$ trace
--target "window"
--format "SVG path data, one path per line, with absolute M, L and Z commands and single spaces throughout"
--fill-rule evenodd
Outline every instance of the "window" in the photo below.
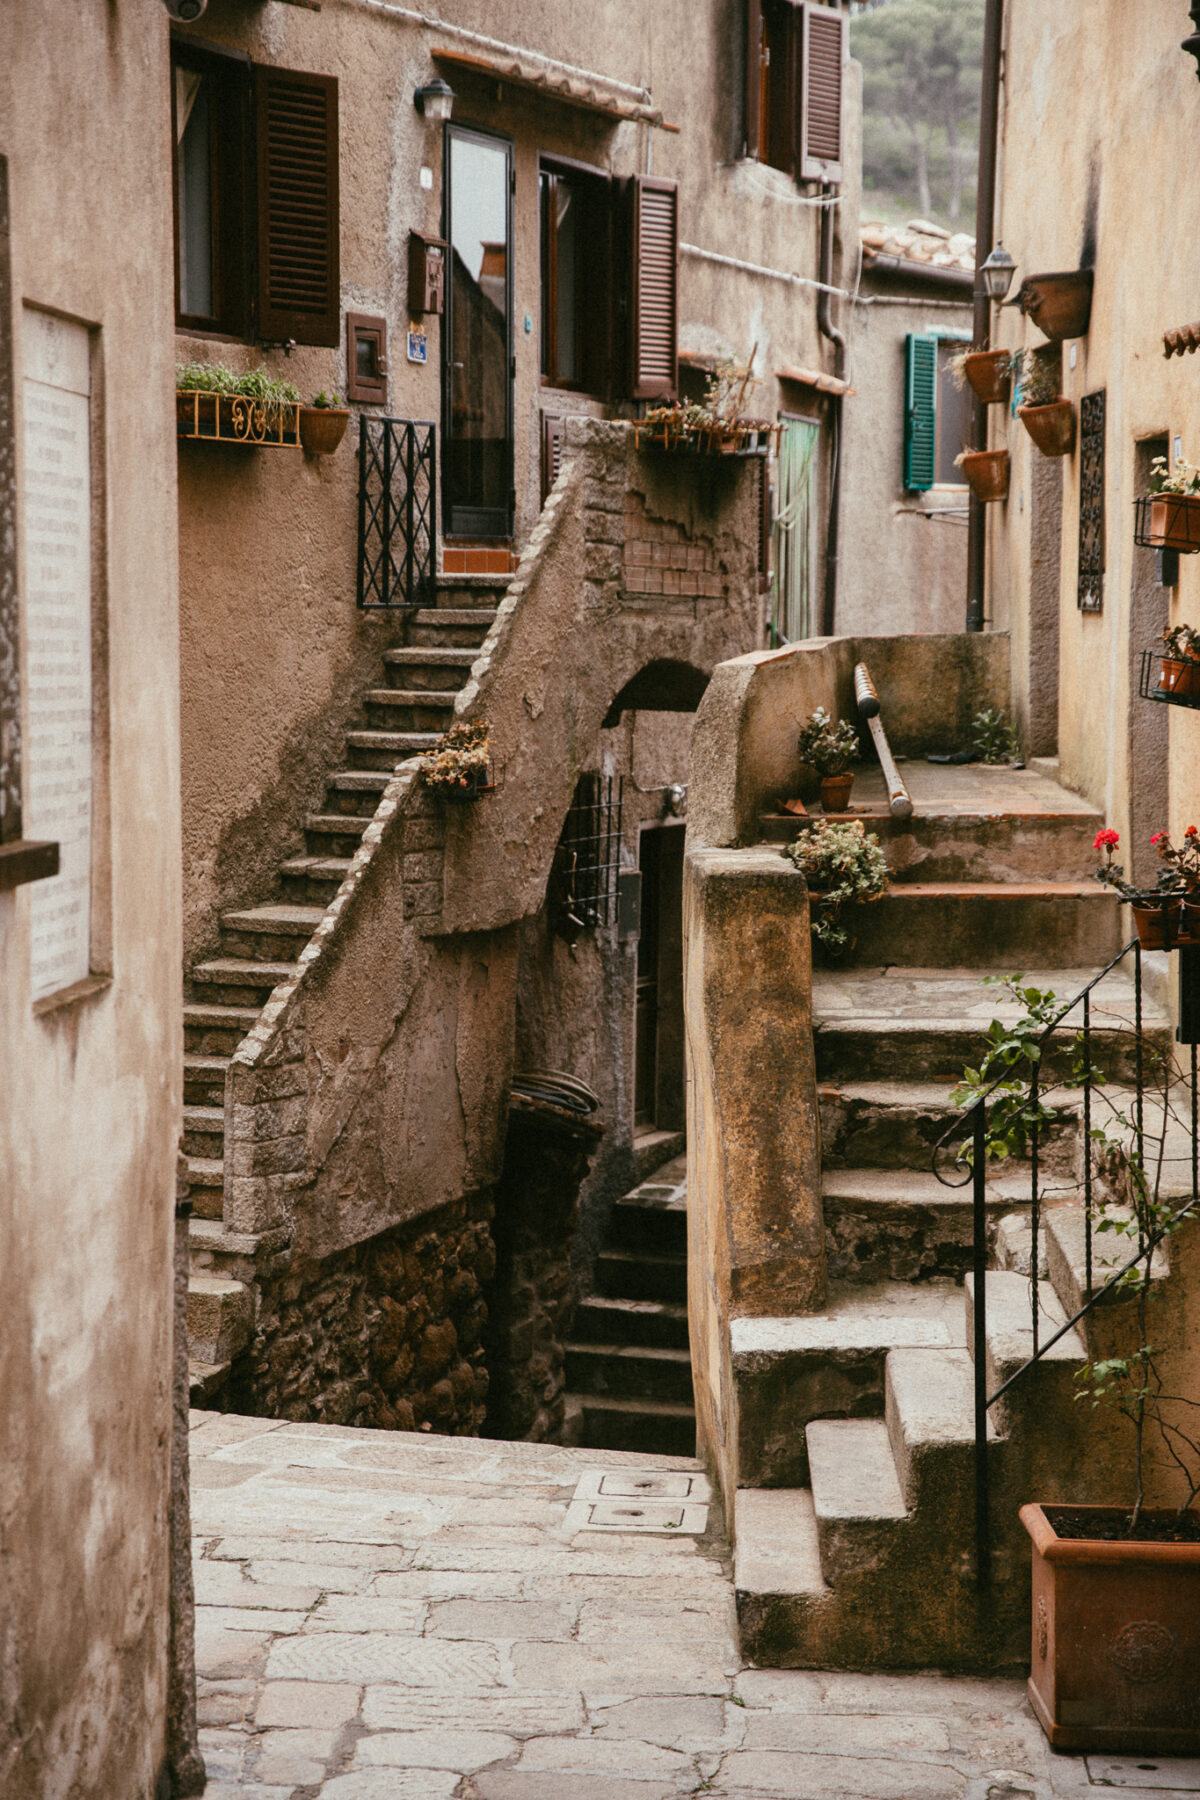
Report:
M 972 401 L 969 390 L 959 387 L 953 378 L 952 362 L 968 339 L 967 334 L 927 333 L 909 333 L 906 339 L 903 486 L 910 491 L 924 491 L 936 485 L 962 485 L 962 478 L 954 460 L 970 443 Z
M 255 65 L 240 56 L 174 40 L 172 44 L 172 99 L 176 244 L 176 315 L 179 328 L 243 338 L 292 339 L 299 343 L 333 346 L 339 339 L 338 179 L 337 81 L 329 77 Z
M 835 183 L 842 180 L 844 151 L 843 83 L 846 54 L 846 20 L 838 8 L 802 0 L 746 0 L 746 42 L 745 147 L 747 156 L 770 164 L 803 181 Z
M 540 175 L 541 233 L 541 368 L 544 385 L 578 390 L 605 398 L 642 400 L 674 398 L 678 390 L 677 321 L 678 191 L 676 183 L 639 175 L 623 181 L 588 167 L 544 158 Z

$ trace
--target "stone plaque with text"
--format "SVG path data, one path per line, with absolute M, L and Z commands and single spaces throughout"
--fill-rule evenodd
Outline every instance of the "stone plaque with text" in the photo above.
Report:
M 25 755 L 26 831 L 30 837 L 55 840 L 60 844 L 60 874 L 31 887 L 31 995 L 35 1001 L 82 980 L 89 974 L 92 792 L 91 541 L 89 414 L 89 335 L 85 327 L 26 307 L 23 316 L 23 393 L 24 437 L 23 498 L 28 736 Z

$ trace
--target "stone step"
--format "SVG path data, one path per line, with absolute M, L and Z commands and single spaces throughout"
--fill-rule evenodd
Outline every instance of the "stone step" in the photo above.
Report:
M 686 1138 L 683 1130 L 662 1130 L 638 1131 L 633 1144 L 636 1171 L 639 1183 L 660 1171 L 666 1163 L 679 1157 L 686 1151 Z
M 1076 1399 L 1076 1377 L 1087 1357 L 1085 1342 L 1076 1328 L 1046 1347 L 1068 1318 L 1051 1284 L 1039 1282 L 1039 1345 L 1044 1353 L 1035 1368 L 1027 1369 L 1015 1386 L 989 1410 L 999 1429 L 1014 1435 L 1024 1424 L 1033 1436 L 1054 1447 L 1053 1467 L 1074 1469 L 1071 1444 L 1087 1440 L 1091 1421 Z M 987 1276 L 986 1344 L 988 1393 L 994 1393 L 1034 1356 L 1031 1281 L 1015 1272 L 990 1270 Z M 974 1282 L 969 1274 L 964 1283 L 967 1318 L 967 1345 L 972 1346 Z
M 221 1219 L 223 1208 L 224 1169 L 223 1159 L 187 1156 L 189 1196 L 195 1215 L 204 1219 Z
M 831 1287 L 825 1313 L 804 1316 L 736 1318 L 730 1322 L 730 1369 L 736 1395 L 737 1464 L 740 1480 L 752 1487 L 800 1487 L 809 1479 L 805 1430 L 813 1419 L 882 1417 L 885 1409 L 885 1370 L 889 1352 L 896 1346 L 944 1350 L 965 1345 L 965 1327 L 962 1288 L 952 1280 L 932 1280 L 915 1287 L 906 1283 L 886 1283 L 871 1287 Z
M 182 1149 L 190 1156 L 220 1160 L 224 1152 L 225 1119 L 223 1105 L 185 1104 L 183 1111 Z
M 565 1396 L 568 1409 L 578 1412 L 582 1419 L 581 1445 L 586 1448 L 622 1450 L 644 1453 L 689 1456 L 695 1455 L 695 1418 L 693 1408 L 681 1402 L 632 1399 L 570 1393 Z
M 212 1058 L 226 1058 L 231 1056 L 240 1041 L 256 1025 L 261 1007 L 256 1004 L 246 1006 L 204 1002 L 185 1002 L 183 1011 L 184 1025 L 185 1053 Z
M 857 1168 L 823 1170 L 822 1183 L 829 1278 L 842 1281 L 920 1281 L 929 1277 L 962 1274 L 971 1266 L 973 1237 L 972 1186 L 946 1187 L 934 1175 L 908 1169 Z M 1004 1214 L 1023 1209 L 1030 1201 L 1029 1174 L 1016 1164 L 1017 1174 L 988 1174 L 987 1208 L 992 1231 Z
M 407 630 L 409 643 L 416 646 L 475 648 L 481 645 L 495 618 L 494 608 L 479 607 L 418 609 L 410 618 Z
M 208 1055 L 184 1051 L 184 1104 L 221 1108 L 224 1103 L 226 1076 L 230 1060 L 229 1055 Z
M 306 855 L 292 858 L 280 865 L 280 875 L 285 898 L 290 902 L 319 905 L 323 909 L 333 899 L 352 865 L 352 857 Z
M 283 903 L 273 903 L 221 914 L 222 948 L 227 957 L 244 957 L 249 960 L 284 961 L 293 959 L 310 939 L 324 916 L 324 907 Z
M 961 1129 L 948 1140 L 947 1150 L 970 1136 L 970 1121 L 963 1109 L 951 1103 L 954 1081 L 829 1083 L 819 1089 L 822 1159 L 824 1167 L 904 1167 L 928 1173 L 935 1147 L 956 1124 Z M 1074 1169 L 1079 1144 L 1078 1119 L 1079 1095 L 1052 1093 L 1049 1103 L 1059 1116 L 1058 1124 L 1042 1132 L 1038 1153 L 1046 1167 L 1065 1173 Z
M 351 858 L 360 846 L 362 838 L 371 821 L 372 814 L 350 815 L 333 812 L 307 815 L 304 825 L 307 851 L 311 855 L 326 857 Z
M 808 1640 L 833 1604 L 823 1573 L 813 1497 L 809 1488 L 746 1488 L 737 1490 L 734 1505 L 734 1586 L 742 1660 L 761 1669 L 815 1666 L 803 1659 Z
M 835 1587 L 842 1565 L 861 1568 L 868 1560 L 878 1560 L 892 1551 L 898 1526 L 908 1521 L 908 1510 L 899 1482 L 886 1422 L 874 1419 L 812 1421 L 806 1428 L 810 1481 L 823 1571 L 828 1582 Z
M 853 909 L 846 922 L 854 943 L 845 960 L 847 964 L 929 968 L 1016 968 L 1026 971 L 1108 963 L 1125 939 L 1116 895 L 1096 882 L 1026 882 L 1019 883 L 913 882 L 893 885 L 877 903 Z
M 189 1220 L 189 1264 L 191 1273 L 222 1277 L 253 1285 L 257 1278 L 256 1257 L 265 1238 L 257 1234 L 231 1232 L 226 1229 L 222 1218 L 204 1218 L 193 1213 Z M 281 1232 L 277 1235 L 281 1241 L 285 1234 Z M 267 1239 L 267 1249 L 272 1248 L 271 1242 Z
M 229 1362 L 210 1364 L 189 1358 L 189 1390 L 190 1404 L 197 1408 L 207 1408 L 218 1400 L 231 1366 Z
M 689 1342 L 688 1316 L 686 1304 L 610 1297 L 593 1293 L 580 1302 L 575 1311 L 572 1326 L 574 1335 L 590 1343 L 622 1343 L 687 1350 Z
M 464 683 L 479 653 L 475 646 L 409 646 L 385 651 L 383 659 L 389 687 L 406 687 L 420 690 L 456 692 Z
M 326 814 L 355 818 L 362 817 L 367 823 L 374 814 L 384 791 L 392 777 L 392 772 L 367 768 L 345 768 L 330 774 L 326 779 Z
M 618 1345 L 572 1341 L 565 1345 L 567 1386 L 577 1395 L 622 1397 L 683 1402 L 690 1407 L 693 1403 L 691 1360 L 687 1350 L 636 1345 Z
M 613 1247 L 635 1252 L 644 1251 L 653 1255 L 686 1255 L 687 1236 L 686 1185 L 681 1183 L 657 1183 L 650 1181 L 640 1185 L 615 1203 L 610 1216 L 608 1243 Z
M 229 1006 L 241 1009 L 255 1009 L 255 1017 L 275 987 L 292 978 L 298 967 L 296 962 L 262 961 L 233 957 L 224 959 L 214 959 L 196 966 L 192 973 L 192 986 L 197 1000 L 219 1004 L 223 1001 Z
M 1097 1205 L 1093 1213 L 1091 1270 L 1091 1287 L 1087 1279 L 1087 1230 L 1083 1204 L 1073 1203 L 1048 1210 L 1042 1218 L 1040 1235 L 1047 1276 L 1065 1313 L 1070 1318 L 1122 1268 L 1137 1249 L 1137 1240 L 1120 1231 L 1097 1229 L 1103 1215 Z M 1107 1314 L 1125 1313 L 1132 1302 L 1132 1294 L 1117 1298 L 1115 1294 L 1095 1309 L 1081 1329 L 1086 1332 L 1093 1354 L 1114 1354 L 1111 1350 L 1098 1350 L 1097 1343 L 1109 1335 Z M 1169 1278 L 1171 1264 L 1168 1246 L 1165 1242 L 1155 1248 L 1151 1258 L 1151 1294 Z M 1128 1220 L 1128 1212 L 1113 1208 L 1110 1217 Z
M 398 764 L 433 749 L 442 734 L 438 731 L 392 731 L 361 729 L 352 729 L 345 733 L 348 754 L 352 768 L 379 771 L 381 764 L 385 764 L 390 775 Z
M 973 1362 L 967 1348 L 895 1347 L 887 1357 L 885 1419 L 896 1473 L 906 1506 L 914 1513 L 924 1507 L 941 1511 L 948 1525 L 953 1519 L 965 1540 L 973 1531 L 973 1498 L 975 1430 Z M 997 1420 L 988 1415 L 989 1443 L 1000 1441 Z
M 954 814 L 919 811 L 907 820 L 893 819 L 889 813 L 873 811 L 858 814 L 867 831 L 878 837 L 896 882 L 1040 882 L 1050 870 L 1061 880 L 1086 881 L 1093 876 L 1098 859 L 1092 841 L 1103 820 L 1100 814 L 1087 812 L 1028 814 Z M 806 826 L 787 813 L 765 813 L 760 818 L 763 841 L 791 843 Z
M 189 1276 L 187 1300 L 188 1353 L 198 1361 L 210 1365 L 230 1361 L 248 1344 L 253 1324 L 253 1302 L 250 1290 L 240 1281 L 193 1273 Z
M 451 609 L 460 610 L 464 608 L 494 610 L 504 596 L 512 577 L 511 573 L 506 575 L 497 574 L 467 575 L 439 575 L 436 580 L 436 610 Z
M 363 697 L 367 726 L 384 730 L 395 729 L 414 732 L 434 732 L 440 737 L 453 723 L 454 693 L 423 695 L 416 691 L 374 690 Z
M 606 1248 L 597 1256 L 595 1274 L 597 1286 L 606 1296 L 674 1302 L 687 1301 L 687 1266 L 685 1257 L 655 1255 Z

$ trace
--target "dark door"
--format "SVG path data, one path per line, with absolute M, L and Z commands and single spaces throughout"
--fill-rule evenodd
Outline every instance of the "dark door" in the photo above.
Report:
M 639 866 L 642 874 L 640 935 L 638 940 L 635 1016 L 634 1120 L 636 1128 L 681 1131 L 685 1121 L 682 934 L 682 883 L 685 828 L 680 824 L 643 829 L 639 843 Z
M 512 530 L 513 493 L 512 310 L 512 145 L 505 139 L 456 126 L 446 127 L 444 185 L 449 266 L 443 333 L 443 500 L 447 536 L 509 537 Z

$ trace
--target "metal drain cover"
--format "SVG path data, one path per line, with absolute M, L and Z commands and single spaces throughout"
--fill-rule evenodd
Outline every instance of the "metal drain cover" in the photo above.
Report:
M 705 1531 L 711 1491 L 706 1476 L 687 1472 L 589 1470 L 581 1476 L 565 1518 L 566 1531 L 651 1532 L 699 1535 Z

